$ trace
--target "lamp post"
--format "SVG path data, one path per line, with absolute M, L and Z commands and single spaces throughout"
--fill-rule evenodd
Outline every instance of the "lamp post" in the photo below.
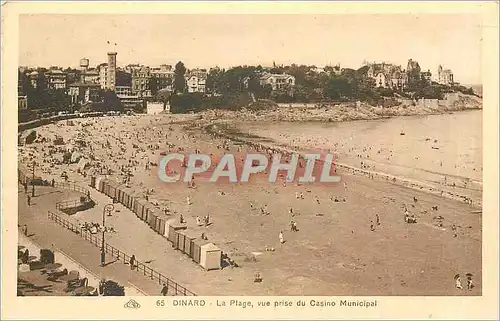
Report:
M 32 169 L 32 180 L 31 185 L 32 183 L 32 197 L 35 197 L 35 170 L 36 162 L 33 162 Z
M 101 266 L 104 266 L 105 264 L 105 221 L 106 213 L 110 213 L 114 209 L 114 205 L 112 204 L 106 204 L 103 210 L 102 233 L 102 237 L 101 250 Z

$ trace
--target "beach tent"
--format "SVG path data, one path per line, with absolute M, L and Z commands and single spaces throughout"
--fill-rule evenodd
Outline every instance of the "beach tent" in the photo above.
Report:
M 82 156 L 82 154 L 76 151 L 74 151 L 71 155 L 70 159 L 70 163 L 77 163 L 80 159 Z
M 200 265 L 206 269 L 204 270 L 210 270 L 221 269 L 221 264 L 222 250 L 212 243 L 209 243 L 201 246 Z
M 78 168 L 80 172 L 83 172 L 89 163 L 89 161 L 82 157 L 82 159 L 81 157 L 78 163 Z

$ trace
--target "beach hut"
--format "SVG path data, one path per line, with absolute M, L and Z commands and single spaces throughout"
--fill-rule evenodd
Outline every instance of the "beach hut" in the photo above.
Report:
M 107 194 L 110 198 L 115 199 L 117 197 L 117 193 L 118 183 L 110 180 L 108 183 L 108 194 Z
M 191 242 L 191 248 L 190 250 L 192 254 L 191 256 L 194 262 L 200 264 L 201 260 L 201 247 L 206 244 L 211 243 L 207 241 L 200 238 L 198 239 L 199 238 L 195 239 Z
M 148 218 L 147 222 L 149 226 L 153 229 L 155 229 L 156 225 L 157 216 L 156 215 L 153 209 L 149 209 L 148 212 Z
M 193 246 L 193 242 L 196 238 L 194 232 L 186 229 L 186 230 L 179 231 L 179 234 L 182 234 L 184 238 L 184 245 L 182 249 L 181 249 L 183 252 L 184 253 L 190 257 L 194 256 L 193 255 L 192 250 Z
M 149 204 L 146 200 L 142 199 L 140 199 L 136 201 L 136 207 L 137 209 L 136 214 L 142 221 L 145 215 L 146 209 L 145 207 Z
M 133 200 L 134 198 L 131 191 L 127 193 L 127 208 L 131 210 L 133 209 Z
M 206 270 L 210 270 L 221 269 L 221 264 L 222 250 L 212 243 L 208 243 L 201 246 L 201 251 L 200 260 L 199 264 Z
M 102 194 L 104 191 L 104 184 L 105 180 L 104 177 L 97 177 L 96 180 L 96 187 Z
M 116 197 L 118 202 L 122 204 L 123 204 L 123 193 L 124 195 L 122 188 L 123 187 L 117 187 L 116 190 Z
M 178 244 L 178 232 L 187 228 L 185 225 L 173 223 L 169 224 L 169 233 L 168 238 L 173 244 L 174 248 L 177 248 Z
M 148 202 L 147 201 L 144 207 L 143 215 L 142 220 L 148 223 L 149 221 L 149 216 L 152 209 L 152 204 Z
M 166 217 L 165 222 L 165 228 L 163 236 L 168 239 L 169 239 L 169 237 L 170 225 L 174 225 L 177 224 L 175 220 L 176 219 Z
M 183 251 L 184 250 L 185 240 L 185 235 L 183 234 L 183 230 L 179 230 L 178 232 L 177 230 L 177 246 L 175 246 L 173 247 L 177 250 Z
M 96 188 L 96 178 L 95 176 L 91 176 L 90 179 L 90 185 L 92 188 Z
M 126 190 L 123 190 L 122 193 L 123 193 L 122 200 L 123 198 L 123 202 L 122 204 L 126 207 L 128 208 L 129 199 L 129 195 Z
M 165 233 L 165 227 L 166 217 L 164 214 L 158 213 L 157 212 L 156 226 L 155 224 L 154 230 L 159 234 L 163 236 Z
M 131 199 L 131 203 L 130 207 L 131 211 L 137 215 L 137 206 L 136 206 L 138 198 L 134 196 L 132 196 Z

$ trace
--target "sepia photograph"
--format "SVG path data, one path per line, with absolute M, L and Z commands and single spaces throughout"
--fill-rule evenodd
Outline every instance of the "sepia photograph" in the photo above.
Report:
M 483 104 L 484 66 L 484 16 L 479 12 L 439 13 L 311 13 L 171 14 L 57 13 L 22 13 L 18 15 L 17 74 L 7 76 L 17 83 L 17 140 L 1 144 L 15 144 L 17 168 L 1 168 L 16 176 L 17 200 L 9 207 L 18 224 L 9 246 L 17 251 L 17 297 L 123 297 L 122 308 L 140 309 L 142 296 L 173 297 L 173 301 L 155 300 L 157 306 L 203 307 L 207 302 L 193 297 L 223 297 L 212 302 L 217 308 L 263 309 L 264 301 L 250 301 L 244 296 L 295 297 L 311 308 L 378 308 L 381 297 L 483 297 L 486 285 L 484 275 L 483 167 L 484 153 L 483 109 L 499 107 Z M 276 309 L 293 303 L 276 299 L 267 302 Z

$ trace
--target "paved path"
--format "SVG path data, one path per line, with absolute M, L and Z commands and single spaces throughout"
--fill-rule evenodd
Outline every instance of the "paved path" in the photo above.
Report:
M 81 195 L 71 191 L 54 189 L 49 187 L 36 187 L 37 196 L 34 197 L 32 206 L 27 207 L 26 197 L 20 186 L 19 191 L 19 225 L 28 225 L 28 235 L 30 240 L 42 248 L 47 248 L 57 251 L 63 252 L 100 279 L 103 278 L 114 280 L 120 284 L 129 288 L 139 288 L 133 290 L 133 293 L 125 293 L 128 295 L 137 295 L 141 292 L 147 295 L 158 295 L 161 289 L 160 285 L 144 276 L 139 273 L 130 271 L 129 266 L 118 262 L 111 263 L 104 267 L 100 267 L 100 252 L 98 248 L 82 238 L 48 219 L 47 212 L 50 209 L 55 209 L 55 203 L 67 199 L 73 199 Z

